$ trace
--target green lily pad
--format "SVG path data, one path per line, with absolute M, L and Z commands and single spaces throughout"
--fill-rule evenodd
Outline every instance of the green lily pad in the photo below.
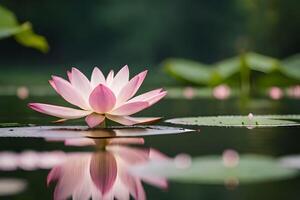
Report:
M 12 123 L 0 123 L 0 128 L 9 127 L 16 127 L 25 126 L 25 125 L 17 123 L 10 122 Z
M 298 174 L 297 170 L 289 169 L 282 167 L 277 160 L 267 156 L 251 155 L 245 155 L 241 156 L 237 165 L 233 167 L 226 167 L 223 163 L 222 157 L 218 156 L 207 156 L 194 158 L 189 166 L 183 168 L 178 166 L 174 161 L 153 162 L 146 165 L 139 165 L 131 168 L 131 172 L 136 175 L 156 177 L 164 177 L 177 182 L 208 184 L 221 184 L 233 182 L 240 184 L 247 183 L 253 183 L 291 178 Z
M 245 127 L 249 128 L 260 127 L 270 127 L 293 126 L 300 126 L 300 115 L 256 115 L 251 119 L 247 116 L 203 116 L 195 117 L 177 118 L 166 120 L 166 122 L 177 124 L 191 125 L 204 126 L 231 127 Z
M 184 133 L 193 131 L 193 130 L 174 127 L 162 126 L 125 126 L 102 128 L 91 129 L 84 126 L 36 126 L 34 127 L 18 127 L 4 128 L 0 128 L 0 137 L 22 137 L 45 138 L 78 138 L 82 137 L 99 138 L 129 137 L 133 137 L 154 135 L 175 134 Z

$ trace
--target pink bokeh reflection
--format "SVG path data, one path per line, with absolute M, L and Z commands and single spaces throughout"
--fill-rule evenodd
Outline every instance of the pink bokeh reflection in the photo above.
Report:
M 220 84 L 222 85 L 219 85 L 214 88 L 212 93 L 214 98 L 221 100 L 225 100 L 229 98 L 231 94 L 231 90 L 229 86 L 224 84 Z
M 50 169 L 54 166 L 61 163 L 65 158 L 67 154 L 61 151 L 42 152 L 38 152 L 31 150 L 27 150 L 20 153 L 18 153 L 7 151 L 0 152 L 0 171 L 12 171 L 20 169 L 27 171 L 35 170 L 40 169 Z
M 196 94 L 196 90 L 194 88 L 190 87 L 185 87 L 183 90 L 183 96 L 187 99 L 193 99 L 194 98 Z
M 130 199 L 130 196 L 135 199 L 146 199 L 146 195 L 143 187 L 142 182 L 164 189 L 167 188 L 168 184 L 166 178 L 148 177 L 140 177 L 132 174 L 129 169 L 133 166 L 140 164 L 146 164 L 149 162 L 160 162 L 163 160 L 168 160 L 168 157 L 156 150 L 149 148 L 142 148 L 119 145 L 121 143 L 140 143 L 142 140 L 138 138 L 123 138 L 123 140 L 117 139 L 119 140 L 88 139 L 91 141 L 85 140 L 75 139 L 64 142 L 69 145 L 80 146 L 85 145 L 96 145 L 99 150 L 95 152 L 75 153 L 69 154 L 63 162 L 53 168 L 48 174 L 47 183 L 56 182 L 54 193 L 54 199 L 66 199 L 71 197 L 74 199 Z M 104 145 L 100 149 L 98 145 Z
M 289 97 L 297 99 L 300 99 L 300 85 L 294 85 L 296 86 L 292 86 L 289 88 L 288 89 L 287 93 Z
M 269 97 L 274 100 L 278 100 L 282 98 L 284 95 L 284 94 L 281 88 L 274 86 L 270 88 L 268 92 Z

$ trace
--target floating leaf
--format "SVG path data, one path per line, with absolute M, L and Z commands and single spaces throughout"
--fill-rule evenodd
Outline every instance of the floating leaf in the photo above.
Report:
M 27 137 L 50 138 L 76 138 L 81 137 L 102 138 L 125 137 L 132 137 L 153 135 L 176 134 L 190 132 L 193 130 L 174 127 L 160 126 L 125 126 L 105 128 L 90 129 L 85 126 L 37 126 L 35 127 L 24 127 L 4 128 L 0 128 L 0 137 Z
M 1 6 L 0 7 L 0 39 L 6 38 L 12 36 L 14 36 L 17 42 L 25 46 L 34 48 L 39 50 L 43 52 L 47 52 L 49 49 L 49 47 L 46 39 L 42 36 L 35 34 L 33 31 L 31 23 L 27 22 L 23 23 L 24 24 L 19 24 L 16 17 L 12 12 L 5 8 Z
M 168 59 L 162 64 L 167 73 L 177 78 L 182 80 L 191 82 L 195 84 L 208 84 L 211 79 L 211 74 L 212 72 L 209 66 L 196 62 L 183 59 Z
M 205 116 L 193 117 L 181 118 L 177 118 L 166 120 L 166 122 L 177 124 L 191 125 L 206 126 L 233 127 L 245 127 L 249 128 L 260 127 L 268 127 L 291 126 L 299 126 L 300 115 L 256 115 L 251 119 L 247 116 Z
M 12 123 L 14 122 L 10 123 L 0 123 L 0 128 L 7 127 L 16 127 L 25 126 L 25 125 L 17 123 Z
M 226 167 L 223 163 L 222 157 L 218 156 L 205 156 L 192 159 L 192 162 L 190 166 L 182 168 L 177 165 L 175 161 L 161 162 L 154 162 L 150 164 L 136 166 L 130 169 L 133 174 L 154 177 L 164 177 L 179 182 L 190 183 L 213 184 L 222 184 L 233 181 L 237 183 L 252 183 L 290 178 L 295 176 L 298 174 L 296 170 L 288 169 L 282 167 L 277 160 L 269 157 L 256 155 L 244 155 L 240 157 L 237 167 Z

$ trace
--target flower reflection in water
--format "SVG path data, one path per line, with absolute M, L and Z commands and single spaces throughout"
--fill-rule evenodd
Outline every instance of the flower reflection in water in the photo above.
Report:
M 135 165 L 142 164 L 146 164 L 149 162 L 168 160 L 169 158 L 154 149 L 148 148 L 139 148 L 121 145 L 118 144 L 136 143 L 135 144 L 143 142 L 143 139 L 139 138 L 120 138 L 118 139 L 99 139 L 95 140 L 91 139 L 76 139 L 64 141 L 66 144 L 79 146 L 88 145 L 97 145 L 97 151 L 92 153 L 75 153 L 69 154 L 63 162 L 52 169 L 48 175 L 47 182 L 49 184 L 54 181 L 57 181 L 54 193 L 54 199 L 68 199 L 71 195 L 73 199 L 115 199 L 130 199 L 130 195 L 135 199 L 147 199 L 143 188 L 142 181 L 160 188 L 167 188 L 168 184 L 166 178 L 159 178 L 134 176 L 129 172 L 129 168 Z

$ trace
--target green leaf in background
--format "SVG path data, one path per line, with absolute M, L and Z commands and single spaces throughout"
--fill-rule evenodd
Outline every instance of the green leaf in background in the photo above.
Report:
M 300 80 L 300 54 L 297 54 L 283 60 L 282 63 L 282 67 L 281 71 L 288 76 L 298 80 Z
M 185 167 L 181 167 L 173 161 L 155 162 L 145 165 L 140 165 L 132 167 L 130 171 L 134 174 L 147 177 L 164 177 L 177 182 L 208 184 L 226 184 L 227 182 L 234 181 L 238 184 L 250 183 L 254 183 L 266 181 L 271 181 L 285 179 L 294 177 L 298 174 L 297 170 L 289 169 L 282 167 L 278 161 L 270 157 L 257 155 L 242 155 L 239 160 L 237 165 L 229 167 L 224 164 L 222 157 L 218 156 L 205 156 L 192 159 L 190 166 Z
M 214 70 L 217 73 L 221 76 L 223 80 L 228 78 L 239 72 L 240 68 L 240 62 L 241 64 L 240 57 L 232 57 L 234 58 L 229 58 L 222 61 L 216 63 L 215 66 L 216 66 Z
M 34 48 L 45 53 L 49 51 L 49 46 L 46 39 L 42 36 L 35 34 L 33 31 L 31 23 L 27 22 L 23 23 L 24 24 L 19 24 L 16 17 L 12 12 L 5 8 L 1 6 L 0 7 L 0 39 L 4 39 L 13 35 L 17 42 L 24 46 Z
M 49 51 L 49 47 L 47 41 L 45 37 L 40 35 L 35 34 L 32 29 L 32 25 L 28 22 L 24 23 L 21 27 L 25 27 L 22 32 L 21 30 L 20 32 L 15 34 L 15 37 L 16 41 L 23 45 L 23 46 L 35 48 L 45 53 Z
M 169 59 L 165 61 L 164 61 L 162 65 L 166 71 L 168 73 L 178 79 L 191 82 L 191 83 L 205 85 L 209 83 L 211 79 L 211 76 L 212 72 L 209 66 L 196 62 L 183 59 Z
M 274 71 L 275 70 L 279 69 L 279 60 L 278 60 L 274 58 L 262 55 L 257 53 L 251 52 L 244 54 L 245 57 L 245 61 L 248 67 L 252 70 L 261 72 L 266 73 L 270 73 Z M 215 64 L 216 68 L 215 71 L 220 74 L 221 77 L 225 79 L 228 78 L 236 73 L 239 73 L 241 66 L 241 59 L 240 55 L 235 57 L 229 58 L 222 61 L 218 62 Z
M 252 118 L 245 116 L 205 116 L 195 117 L 177 118 L 166 120 L 166 122 L 177 124 L 189 125 L 204 126 L 228 127 L 244 127 L 248 128 L 261 127 L 271 127 L 294 126 L 300 126 L 300 115 L 257 115 Z
M 275 70 L 279 69 L 279 60 L 278 60 L 274 58 L 256 53 L 252 52 L 250 52 L 245 55 L 247 64 L 251 70 L 253 70 L 265 73 L 270 73 L 274 71 Z
M 281 61 L 275 58 L 253 52 L 249 52 L 244 54 L 230 58 L 225 59 L 212 65 L 206 65 L 195 61 L 180 59 L 168 59 L 162 63 L 165 70 L 169 75 L 193 84 L 211 86 L 217 85 L 223 83 L 227 83 L 230 85 L 238 87 L 241 81 L 240 75 L 242 72 L 242 66 L 246 67 L 252 71 L 264 73 L 263 74 L 255 73 L 250 73 L 249 81 L 255 79 L 263 79 L 260 77 L 265 77 L 264 82 L 268 82 L 270 79 L 270 85 L 282 85 L 286 86 L 296 83 L 295 79 L 300 80 L 300 69 L 299 65 L 300 63 L 299 54 L 288 59 Z M 275 82 L 271 80 L 276 80 Z
M 12 12 L 5 8 L 1 6 L 0 7 L 0 17 L 1 15 L 0 21 L 0 25 L 1 29 L 3 27 L 13 27 L 18 26 L 18 23 L 15 16 Z

